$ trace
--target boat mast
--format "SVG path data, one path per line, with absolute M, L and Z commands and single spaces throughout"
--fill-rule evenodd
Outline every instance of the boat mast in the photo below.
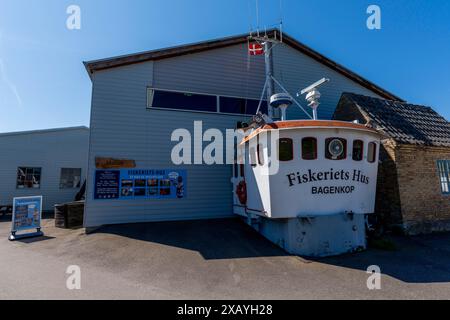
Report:
M 313 110 L 314 118 L 305 110 L 299 102 L 295 100 L 285 87 L 273 76 L 273 57 L 272 53 L 274 46 L 283 43 L 283 36 L 282 21 L 280 16 L 280 22 L 278 28 L 275 28 L 268 32 L 266 29 L 264 35 L 260 35 L 259 26 L 259 13 L 258 0 L 256 0 L 256 13 L 257 23 L 256 36 L 253 35 L 253 30 L 251 30 L 248 39 L 250 49 L 250 41 L 257 43 L 261 51 L 263 51 L 265 56 L 265 81 L 256 113 L 252 121 L 254 123 L 260 124 L 262 120 L 259 115 L 264 97 L 264 92 L 266 95 L 267 107 L 267 115 L 265 120 L 274 121 L 271 119 L 280 118 L 281 116 L 281 120 L 286 120 L 286 108 L 294 102 L 305 114 L 310 119 L 317 119 L 317 112 L 318 100 L 320 97 L 320 92 L 317 96 L 318 91 L 311 93 L 308 97 L 311 106 L 314 105 Z M 285 93 L 276 94 L 275 91 L 275 84 Z M 257 50 L 253 46 L 253 55 L 258 55 Z M 278 110 L 282 108 L 281 113 Z
M 274 112 L 273 108 L 270 104 L 270 99 L 274 93 L 273 69 L 272 50 L 272 44 L 269 40 L 268 42 L 268 38 L 266 35 L 266 41 L 264 42 L 265 62 L 266 82 L 267 86 L 266 95 L 267 93 L 268 115 L 271 118 L 275 117 L 274 116 Z

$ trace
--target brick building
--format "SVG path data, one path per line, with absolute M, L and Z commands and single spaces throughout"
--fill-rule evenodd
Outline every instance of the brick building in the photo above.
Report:
M 377 190 L 376 209 L 380 222 L 386 227 L 400 226 L 405 233 L 412 235 L 440 231 L 450 231 L 450 126 L 449 122 L 429 107 L 422 106 L 370 97 L 349 93 L 343 93 L 333 117 L 338 120 L 357 120 L 361 123 L 366 123 L 378 129 L 385 134 L 386 138 L 382 142 Z

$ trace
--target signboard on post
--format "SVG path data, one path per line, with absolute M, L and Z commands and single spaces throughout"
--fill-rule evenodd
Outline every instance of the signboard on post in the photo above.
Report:
M 9 240 L 13 240 L 30 237 L 41 236 L 44 234 L 41 230 L 42 206 L 42 196 L 32 196 L 30 197 L 17 197 L 13 199 L 12 226 L 11 230 L 11 234 Z M 15 234 L 20 231 L 30 230 L 32 229 L 36 229 L 36 232 L 21 234 Z

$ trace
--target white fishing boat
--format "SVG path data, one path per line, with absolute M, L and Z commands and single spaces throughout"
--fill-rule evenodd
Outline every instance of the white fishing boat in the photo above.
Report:
M 279 39 L 251 36 L 249 41 L 258 43 L 264 50 L 266 57 L 266 83 L 263 94 L 267 91 L 267 100 L 270 101 L 268 115 L 257 113 L 252 124 L 241 129 L 244 137 L 237 147 L 238 156 L 234 165 L 232 181 L 233 185 L 234 213 L 244 217 L 249 224 L 264 236 L 290 253 L 309 256 L 326 256 L 366 249 L 366 228 L 368 215 L 374 212 L 380 141 L 381 135 L 376 129 L 354 122 L 349 122 L 317 119 L 317 111 L 320 95 L 318 87 L 325 84 L 329 79 L 323 79 L 302 90 L 299 95 L 306 94 L 306 99 L 312 109 L 312 120 L 286 120 L 286 109 L 294 103 L 302 107 L 284 88 L 282 84 L 273 77 L 270 66 L 271 48 Z M 274 93 L 274 87 L 270 82 L 274 82 L 284 92 Z M 278 122 L 273 120 L 277 113 L 282 117 Z

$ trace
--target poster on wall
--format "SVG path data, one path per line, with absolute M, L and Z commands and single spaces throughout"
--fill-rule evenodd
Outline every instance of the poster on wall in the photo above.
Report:
M 17 197 L 13 199 L 12 226 L 11 230 L 11 234 L 8 240 L 15 240 L 21 238 L 38 236 L 42 236 L 41 228 L 42 208 L 42 196 L 32 196 L 28 197 Z M 34 229 L 37 231 L 32 233 L 27 233 L 18 235 L 16 232 Z
M 119 198 L 120 170 L 98 170 L 95 172 L 94 195 L 94 199 L 115 199 Z
M 187 177 L 186 170 L 162 169 L 122 169 L 120 170 L 97 170 L 95 176 L 95 182 L 94 199 L 181 199 L 186 197 L 186 179 Z

